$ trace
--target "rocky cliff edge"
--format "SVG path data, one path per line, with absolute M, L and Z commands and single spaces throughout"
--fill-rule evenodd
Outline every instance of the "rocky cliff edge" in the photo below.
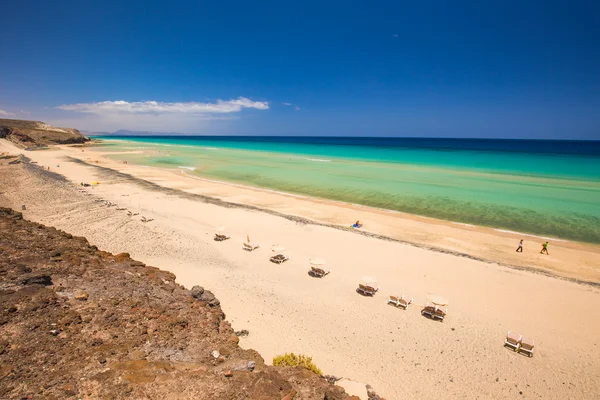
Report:
M 32 121 L 8 119 L 0 119 L 0 138 L 5 138 L 19 146 L 24 148 L 37 147 L 55 144 L 73 144 L 84 143 L 91 140 L 80 133 L 77 129 L 69 128 L 60 128 L 37 121 Z

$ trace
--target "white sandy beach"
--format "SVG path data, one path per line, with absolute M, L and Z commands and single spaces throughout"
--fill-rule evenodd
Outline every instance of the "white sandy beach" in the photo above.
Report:
M 291 352 L 308 354 L 324 372 L 370 384 L 387 399 L 490 398 L 569 398 L 592 399 L 600 397 L 600 291 L 598 287 L 573 281 L 600 282 L 600 246 L 568 242 L 551 242 L 550 256 L 539 255 L 539 238 L 526 238 L 526 251 L 521 256 L 514 251 L 520 235 L 321 201 L 300 198 L 186 177 L 183 173 L 116 163 L 87 150 L 64 148 L 25 153 L 0 139 L 0 152 L 23 153 L 39 164 L 65 176 L 72 184 L 51 183 L 33 175 L 25 179 L 16 179 L 13 166 L 0 165 L 0 206 L 26 206 L 25 217 L 87 238 L 100 248 L 114 253 L 129 252 L 135 259 L 176 273 L 178 282 L 186 286 L 201 285 L 214 291 L 234 329 L 251 331 L 239 344 L 257 350 L 268 362 L 276 354 Z M 360 218 L 369 232 L 425 246 L 429 246 L 528 269 L 519 269 L 373 237 L 320 225 L 301 223 L 268 213 L 204 202 L 184 192 L 206 195 L 233 203 L 248 204 L 289 215 L 304 217 L 325 224 L 344 225 Z M 449 315 L 442 324 L 420 316 L 427 293 L 438 293 L 450 299 Z M 502 347 L 507 330 L 513 330 L 536 339 L 535 357 L 529 358 Z M 362 275 L 377 276 L 382 290 L 371 299 L 354 292 Z M 332 273 L 321 280 L 308 276 L 309 258 L 325 258 Z M 388 294 L 403 293 L 414 297 L 414 303 L 405 311 L 386 305 Z M 142 179 L 183 192 L 168 191 L 100 170 L 93 165 L 113 168 Z M 274 243 L 284 246 L 292 260 L 279 266 L 268 261 Z M 224 225 L 233 239 L 223 242 L 213 242 L 214 227 Z M 249 254 L 240 248 L 247 234 L 263 247 Z M 100 181 L 100 185 L 80 190 L 78 182 Z M 93 166 L 67 161 L 66 155 L 80 158 Z M 99 198 L 116 204 L 120 209 L 106 206 Z M 532 271 L 536 270 L 570 279 L 561 279 Z M 141 216 L 155 219 L 147 224 L 140 221 Z M 128 217 L 127 210 L 140 215 Z

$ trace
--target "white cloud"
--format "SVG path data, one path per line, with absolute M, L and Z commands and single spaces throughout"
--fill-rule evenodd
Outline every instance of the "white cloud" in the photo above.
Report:
M 0 117 L 15 117 L 15 114 L 4 110 L 0 109 Z
M 236 115 L 244 109 L 265 110 L 269 109 L 269 102 L 254 101 L 244 97 L 229 100 L 217 100 L 213 102 L 166 102 L 150 101 L 130 102 L 122 100 L 72 104 L 65 104 L 54 108 L 70 114 L 54 115 L 47 120 L 60 126 L 71 127 L 94 132 L 103 131 L 108 132 L 121 129 L 150 131 L 157 132 L 210 133 L 219 129 L 225 129 L 234 120 L 240 117 Z
M 253 101 L 247 98 L 239 97 L 238 99 L 226 100 L 218 100 L 214 103 L 192 102 L 181 102 L 171 103 L 152 101 L 133 102 L 121 101 L 107 101 L 92 103 L 82 103 L 61 105 L 55 108 L 67 111 L 101 115 L 127 114 L 132 115 L 146 114 L 155 115 L 168 114 L 191 115 L 203 115 L 233 113 L 238 112 L 245 108 L 251 108 L 261 110 L 269 109 L 268 102 Z
M 299 111 L 300 109 L 300 107 L 292 103 L 286 102 L 281 103 L 286 106 L 293 106 L 296 111 Z

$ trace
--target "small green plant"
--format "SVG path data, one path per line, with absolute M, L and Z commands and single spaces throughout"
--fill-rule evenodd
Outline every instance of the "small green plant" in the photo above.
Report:
M 312 362 L 312 358 L 307 356 L 301 355 L 296 355 L 293 353 L 285 353 L 287 354 L 277 356 L 273 358 L 273 366 L 299 366 L 309 370 L 319 375 L 322 375 L 322 371 Z

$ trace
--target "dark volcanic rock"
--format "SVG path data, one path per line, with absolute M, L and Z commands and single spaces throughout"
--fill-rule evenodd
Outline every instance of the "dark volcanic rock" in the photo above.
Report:
M 220 305 L 220 301 L 216 298 L 212 292 L 205 289 L 198 299 L 202 301 L 207 302 L 208 306 L 215 307 Z
M 33 274 L 35 275 L 28 276 L 22 279 L 20 282 L 21 285 L 29 285 L 38 284 L 46 286 L 52 285 L 53 284 L 50 275 L 46 274 Z
M 197 299 L 201 298 L 200 297 L 204 292 L 204 288 L 196 285 L 197 286 L 193 286 L 190 292 L 191 296 Z
M 280 399 L 284 398 L 346 400 L 350 398 L 343 390 L 303 368 L 266 366 L 259 354 L 252 350 L 243 350 L 237 344 L 237 338 L 219 306 L 219 302 L 211 292 L 197 286 L 189 291 L 177 284 L 173 274 L 135 262 L 125 255 L 118 257 L 90 246 L 85 239 L 73 237 L 58 230 L 15 218 L 19 213 L 0 207 L 0 399 L 72 399 L 85 398 L 108 399 Z M 216 348 L 219 353 L 218 359 L 210 355 Z M 190 293 L 199 300 L 191 301 Z

